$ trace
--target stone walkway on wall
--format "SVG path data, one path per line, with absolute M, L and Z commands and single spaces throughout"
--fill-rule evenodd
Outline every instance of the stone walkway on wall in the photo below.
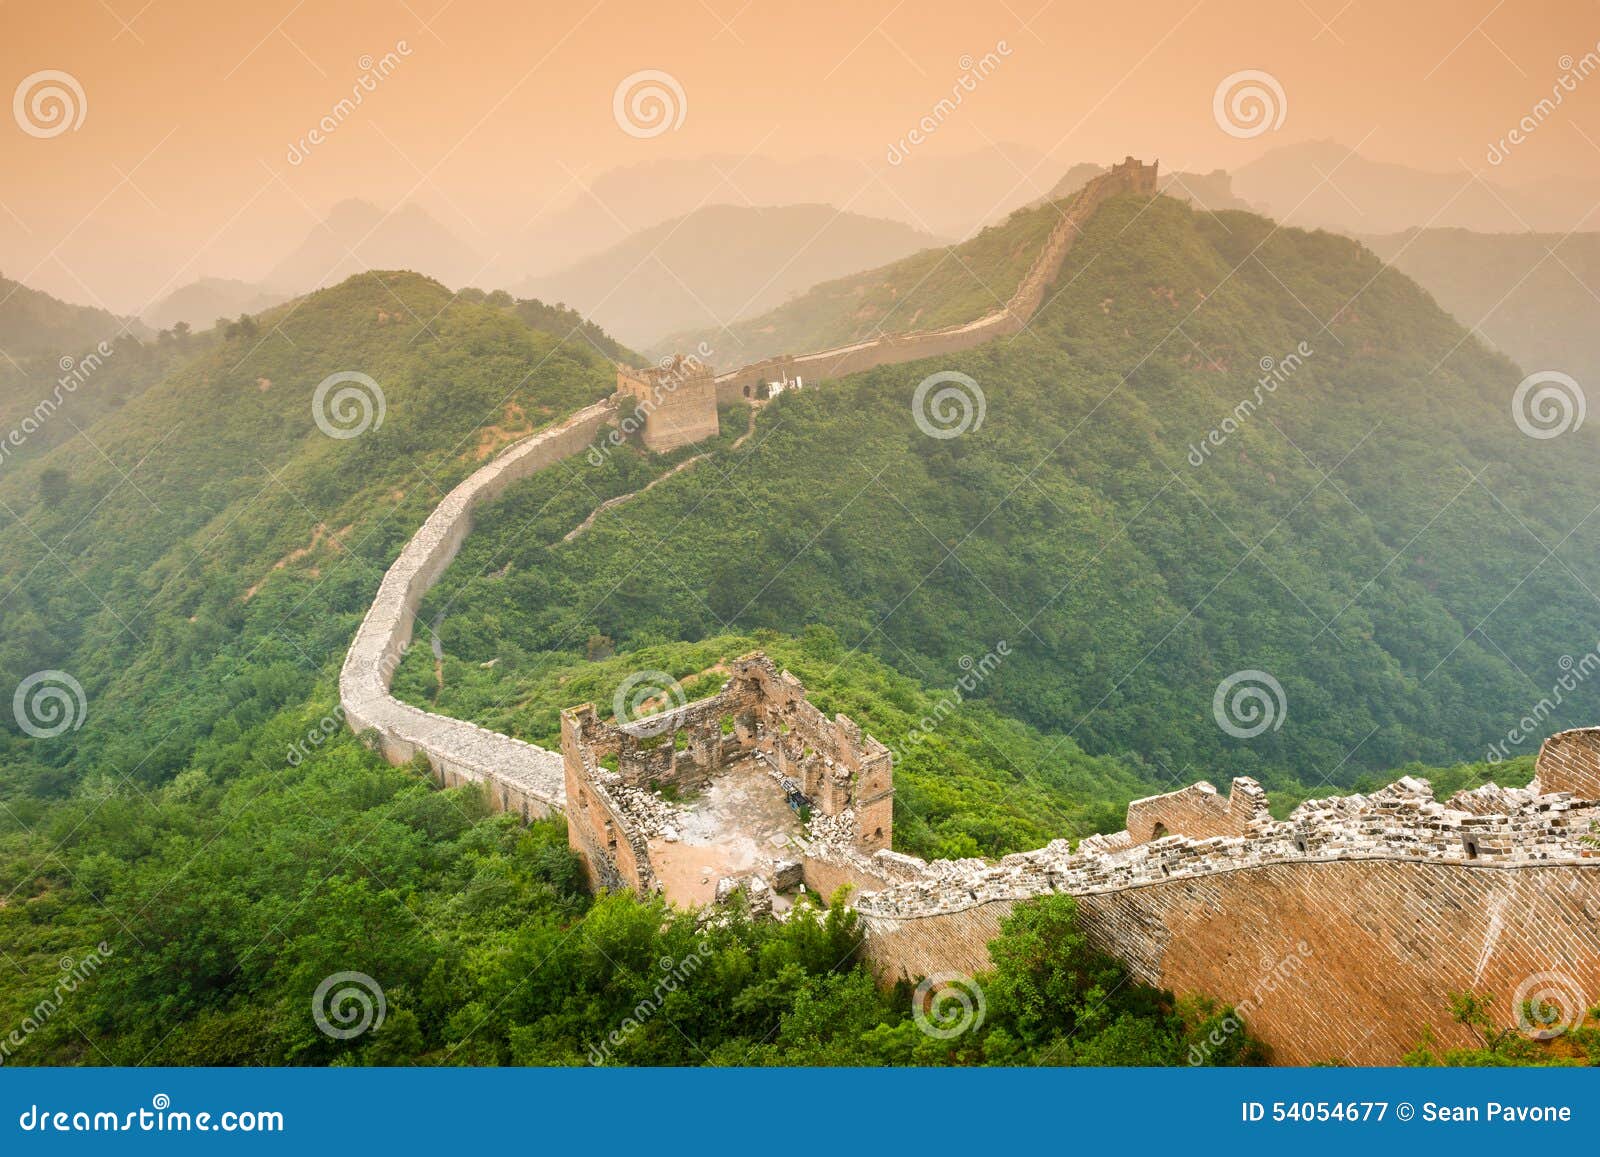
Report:
M 512 483 L 587 448 L 616 412 L 612 402 L 593 404 L 556 426 L 514 444 L 453 489 L 426 520 L 389 569 L 348 653 L 340 675 L 340 701 L 349 727 L 358 733 L 372 730 L 385 757 L 396 764 L 423 754 L 446 787 L 474 781 L 488 784 L 493 806 L 535 819 L 564 809 L 564 775 L 560 754 L 464 721 L 428 712 L 394 698 L 390 691 L 393 675 L 410 644 L 420 601 L 453 560 L 470 530 L 475 508 L 503 493 Z

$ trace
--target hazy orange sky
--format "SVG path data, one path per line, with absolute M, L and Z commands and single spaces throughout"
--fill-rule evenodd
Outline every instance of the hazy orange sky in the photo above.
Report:
M 906 164 L 1012 141 L 1045 153 L 1050 181 L 1073 162 L 1140 155 L 1172 168 L 1236 167 L 1277 144 L 1332 137 L 1371 157 L 1437 169 L 1486 168 L 1485 151 L 1556 84 L 1566 57 L 1581 58 L 1600 43 L 1600 4 L 1592 0 L 1268 0 L 1176 0 L 1101 5 L 1054 0 L 808 0 L 804 4 L 746 0 L 512 2 L 489 0 L 262 0 L 249 4 L 179 0 L 0 0 L 0 87 L 6 95 L 41 69 L 68 72 L 84 90 L 83 125 L 47 139 L 27 134 L 13 115 L 0 124 L 0 272 L 70 299 L 126 311 L 201 275 L 260 277 L 338 199 L 361 196 L 385 208 L 415 200 L 482 252 L 576 197 L 582 181 L 614 166 L 715 152 L 845 156 L 884 166 L 886 150 L 953 88 L 963 62 L 1006 45 L 1009 54 Z M 1600 178 L 1600 73 L 1568 93 L 1562 109 L 1493 174 L 1509 183 L 1553 176 Z M 1283 126 L 1249 140 L 1229 136 L 1213 120 L 1212 96 L 1221 78 L 1245 68 L 1269 71 L 1285 90 Z M 647 68 L 671 72 L 686 96 L 683 125 L 647 140 L 624 133 L 613 117 L 613 93 L 622 77 Z M 296 166 L 286 154 L 357 82 L 364 57 L 379 58 L 404 41 L 408 53 L 353 114 Z

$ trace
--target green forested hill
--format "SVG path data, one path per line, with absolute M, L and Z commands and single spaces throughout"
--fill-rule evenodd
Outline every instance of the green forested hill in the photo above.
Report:
M 1290 791 L 1407 763 L 1479 758 L 1596 642 L 1599 523 L 1589 519 L 1596 487 L 1592 426 L 1547 440 L 1524 436 L 1510 414 L 1519 369 L 1475 343 L 1416 286 L 1343 237 L 1281 229 L 1246 213 L 1203 214 L 1168 199 L 1108 203 L 1070 254 L 1053 299 L 1024 335 L 950 358 L 881 369 L 782 398 L 761 413 L 753 439 L 615 509 L 570 545 L 560 541 L 582 512 L 563 507 L 558 477 L 534 478 L 488 514 L 426 607 L 470 688 L 454 709 L 545 734 L 549 717 L 517 719 L 514 709 L 554 653 L 580 655 L 587 639 L 619 648 L 763 629 L 787 634 L 826 624 L 847 653 L 864 651 L 931 688 L 954 684 L 964 664 L 1006 640 L 1013 652 L 978 692 L 995 711 L 1171 782 L 1249 772 Z M 986 397 L 982 427 L 948 440 L 925 436 L 912 418 L 912 390 L 925 375 L 950 368 L 972 376 Z M 1227 675 L 1261 669 L 1281 682 L 1288 710 L 1281 726 L 1249 740 L 1229 736 L 1213 720 L 1213 693 Z M 1219 446 L 1198 449 L 1256 389 L 1263 365 L 1306 351 Z M 634 488 L 659 468 L 613 458 L 592 483 L 606 493 Z M 1543 730 L 1600 716 L 1600 687 L 1578 686 Z M 412 693 L 427 702 L 438 692 L 413 673 Z
M 82 729 L 54 744 L 31 742 L 8 725 L 0 733 L 8 783 L 98 778 L 157 784 L 183 768 L 194 743 L 230 713 L 271 711 L 302 698 L 343 651 L 388 561 L 448 488 L 499 447 L 609 392 L 614 380 L 609 365 L 580 341 L 560 343 L 499 308 L 458 302 L 436 282 L 407 274 L 362 277 L 242 322 L 123 409 L 44 456 L 0 475 L 4 522 L 0 527 L 0 685 L 10 688 L 41 668 L 67 670 L 84 685 L 91 707 Z M 383 391 L 384 417 L 360 436 L 341 440 L 322 433 L 313 415 L 313 393 L 321 380 L 339 371 L 367 373 Z
M 112 339 L 124 330 L 124 322 L 106 310 L 70 304 L 0 274 L 0 349 L 18 361 L 38 355 L 54 355 L 90 347 L 101 339 Z M 135 333 L 143 332 L 143 326 L 133 321 L 132 328 Z
M 423 613 L 443 638 L 443 662 L 415 647 L 397 683 L 406 697 L 547 740 L 559 706 L 608 694 L 629 671 L 663 668 L 704 694 L 718 658 L 763 646 L 803 677 L 825 709 L 849 712 L 901 752 L 896 841 L 921 854 L 997 853 L 1117 825 L 1127 797 L 1252 770 L 1277 785 L 1276 804 L 1404 762 L 1477 756 L 1592 639 L 1589 433 L 1536 442 L 1515 431 L 1507 404 L 1518 371 L 1472 344 L 1410 284 L 1344 241 L 1159 201 L 1109 204 L 1072 255 L 1061 289 L 1027 334 L 935 364 L 893 367 L 783 398 L 762 411 L 748 440 L 737 410 L 716 442 L 661 458 L 626 447 L 595 468 L 576 458 L 516 488 L 486 516 Z M 26 1029 L 5 1063 L 578 1063 L 653 990 L 658 962 L 708 946 L 708 962 L 667 1011 L 620 1046 L 613 1063 L 1180 1063 L 1223 1010 L 1174 1003 L 1083 952 L 1068 910 L 1023 911 L 1014 933 L 1026 941 L 1042 924 L 1063 955 L 1035 965 L 1086 979 L 1047 1024 L 1016 1004 L 1031 978 L 999 970 L 983 1034 L 951 1044 L 917 1032 L 906 994 L 879 993 L 852 954 L 856 934 L 844 912 L 695 936 L 694 920 L 627 897 L 587 898 L 559 827 L 486 817 L 473 793 L 433 791 L 417 768 L 390 768 L 338 724 L 334 676 L 386 565 L 446 490 L 502 445 L 612 390 L 611 340 L 561 311 L 384 273 L 366 276 L 154 352 L 121 406 L 0 472 L 0 693 L 55 671 L 82 686 L 61 735 L 35 735 L 0 708 L 0 1021 Z M 1243 666 L 1272 670 L 1288 693 L 1284 727 L 1247 743 L 1222 735 L 1210 715 L 1216 681 Z M 307 1008 L 320 980 L 344 970 L 368 973 L 386 992 L 383 1029 L 346 1043 L 318 1033 Z M 914 385 L 933 369 L 962 369 L 985 391 L 982 427 L 946 441 L 922 435 L 909 410 Z M 328 375 L 358 371 L 382 389 L 385 416 L 356 438 L 328 437 L 313 418 L 313 392 Z M 1281 357 L 1304 340 L 1315 352 L 1201 467 L 1186 458 L 1251 387 L 1260 357 Z M 712 455 L 562 541 L 605 498 L 634 491 L 700 451 Z M 1010 654 L 965 703 L 952 689 L 967 667 L 1005 641 Z M 64 959 L 95 954 L 99 971 L 53 1008 Z M 1447 786 L 1528 775 L 1522 764 L 1451 769 Z M 998 231 L 985 243 L 1022 258 L 1024 238 Z M 972 305 L 955 292 L 923 310 L 956 312 Z M 1591 718 L 1584 687 L 1568 713 Z

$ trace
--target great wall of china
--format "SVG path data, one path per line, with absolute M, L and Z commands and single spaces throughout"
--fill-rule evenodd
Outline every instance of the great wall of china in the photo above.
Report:
M 718 899 L 736 882 L 770 910 L 773 889 L 854 887 L 871 964 L 884 980 L 983 970 L 1001 921 L 1023 899 L 1061 891 L 1077 897 L 1086 934 L 1146 982 L 1236 1004 L 1279 1063 L 1394 1063 L 1428 1024 L 1443 1044 L 1472 1042 L 1446 1014 L 1451 991 L 1492 993 L 1498 1010 L 1513 1010 L 1557 976 L 1564 994 L 1588 1005 L 1600 999 L 1600 815 L 1600 728 L 1565 732 L 1546 740 L 1529 789 L 1480 788 L 1437 802 L 1425 781 L 1403 780 L 1374 794 L 1309 801 L 1278 822 L 1255 781 L 1236 778 L 1226 798 L 1205 783 L 1129 805 L 1126 831 L 984 861 L 924 861 L 887 850 L 893 788 L 882 747 L 842 715 L 830 722 L 806 702 L 803 686 L 756 655 L 739 661 L 720 695 L 651 718 L 645 731 L 604 724 L 587 704 L 564 713 L 562 754 L 399 702 L 389 691 L 424 595 L 456 556 L 477 508 L 521 478 L 587 449 L 620 412 L 613 397 L 511 447 L 451 491 L 392 564 L 351 646 L 340 676 L 340 702 L 352 730 L 371 734 L 392 763 L 424 756 L 443 785 L 482 784 L 494 808 L 530 818 L 566 812 L 569 793 L 583 805 L 568 819 L 573 842 L 596 884 L 640 888 L 699 903 L 693 880 L 673 880 L 672 859 L 688 814 L 650 789 L 661 783 L 740 781 L 801 795 L 811 807 L 790 859 L 767 857 L 740 880 L 717 880 Z M 741 399 L 752 382 L 801 373 L 818 380 L 967 348 L 1021 328 L 1041 303 L 1082 223 L 1106 195 L 1153 192 L 1154 169 L 1130 160 L 1078 193 L 1006 309 L 964 326 L 882 338 L 822 353 L 769 360 L 714 379 L 717 400 Z
M 349 727 L 359 732 L 371 729 L 379 736 L 385 757 L 398 763 L 423 754 L 443 784 L 487 783 L 496 807 L 532 818 L 565 810 L 565 794 L 560 756 L 539 747 L 403 703 L 389 692 L 393 674 L 412 638 L 416 613 L 425 595 L 454 558 L 471 528 L 475 508 L 499 496 L 511 483 L 593 446 L 597 432 L 618 417 L 619 399 L 594 404 L 556 426 L 515 443 L 454 488 L 437 507 L 388 570 L 348 652 L 340 676 L 340 699 Z M 743 386 L 764 379 L 783 365 L 798 366 L 819 381 L 874 367 L 968 349 L 1021 328 L 1041 304 L 1082 225 L 1104 199 L 1119 193 L 1154 196 L 1158 168 L 1129 158 L 1087 184 L 1066 203 L 1062 216 L 1005 308 L 964 326 L 881 337 L 840 349 L 761 362 L 715 378 L 715 397 L 682 386 L 682 371 L 669 368 L 678 405 L 659 406 L 649 417 L 667 424 L 673 436 L 681 429 L 715 432 L 717 401 L 743 399 Z M 618 382 L 637 387 L 636 399 L 644 400 L 649 385 L 624 372 Z M 678 413 L 683 404 L 710 408 L 710 429 L 702 415 Z M 682 444 L 671 436 L 661 446 Z

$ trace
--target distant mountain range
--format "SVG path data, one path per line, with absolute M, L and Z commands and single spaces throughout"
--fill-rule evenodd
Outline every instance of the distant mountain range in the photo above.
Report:
M 233 279 L 208 277 L 189 284 L 168 295 L 143 315 L 145 323 L 156 329 L 168 329 L 181 322 L 197 328 L 203 328 L 219 318 L 233 318 L 244 313 L 253 314 L 285 301 L 291 294 L 272 292 L 257 284 Z
M 840 211 L 824 204 L 759 207 L 714 205 L 639 232 L 622 243 L 552 276 L 528 279 L 515 288 L 518 296 L 565 303 L 633 345 L 648 346 L 672 331 L 715 326 L 770 309 L 822 282 L 939 245 L 941 239 L 894 221 Z
M 1359 234 L 1395 233 L 1411 228 L 1462 228 L 1485 232 L 1600 230 L 1600 183 L 1561 178 L 1516 185 L 1474 176 L 1466 171 L 1432 172 L 1403 165 L 1370 160 L 1333 141 L 1299 143 L 1275 149 L 1233 172 L 1233 189 L 1262 213 L 1282 223 Z
M 343 201 L 259 281 L 206 278 L 178 290 L 147 312 L 143 320 L 157 330 L 184 321 L 201 330 L 219 318 L 254 312 L 369 268 L 410 268 L 456 288 L 470 284 L 515 286 L 517 296 L 566 303 L 640 349 L 661 350 L 731 327 L 715 342 L 728 362 L 804 341 L 813 324 L 850 307 L 848 299 L 799 305 L 804 294 L 865 291 L 848 279 L 919 253 L 943 254 L 939 237 L 970 237 L 979 225 L 1003 220 L 1011 209 L 1063 197 L 1103 170 L 1103 165 L 1078 163 L 1052 183 L 1041 155 L 1014 146 L 998 147 L 955 158 L 911 158 L 893 169 L 830 158 L 791 161 L 713 155 L 609 170 L 527 235 L 507 239 L 492 264 L 419 205 L 388 212 L 365 201 Z M 1600 378 L 1600 342 L 1591 323 L 1600 277 L 1594 254 L 1600 247 L 1600 185 L 1551 180 L 1520 185 L 1372 160 L 1324 140 L 1278 147 L 1234 172 L 1164 172 L 1161 190 L 1206 210 L 1253 210 L 1285 224 L 1347 232 L 1417 279 L 1448 310 L 1526 368 L 1563 368 L 1586 381 Z M 53 350 L 70 333 L 116 332 L 121 323 L 103 311 L 64 305 L 39 325 L 17 323 L 32 297 L 12 303 L 9 339 L 0 311 L 0 348 L 20 360 L 32 345 Z
M 648 228 L 715 204 L 774 206 L 821 203 L 853 213 L 895 220 L 936 236 L 962 238 L 1049 192 L 1058 167 L 1038 151 L 1018 145 L 1001 144 L 952 157 L 913 155 L 901 164 L 885 168 L 881 162 L 825 156 L 789 160 L 722 154 L 651 162 L 607 170 L 595 178 L 571 204 L 537 223 L 524 236 L 506 240 L 506 265 L 534 277 L 559 270 Z
M 183 321 L 196 329 L 208 328 L 218 319 L 258 312 L 296 296 L 342 282 L 357 273 L 373 270 L 404 269 L 422 272 L 455 289 L 471 284 L 485 269 L 485 259 L 421 206 L 405 204 L 389 212 L 366 200 L 348 199 L 335 204 L 325 219 L 313 226 L 299 244 L 257 282 L 210 276 L 181 287 L 144 312 L 144 322 L 159 330 Z
M 356 273 L 374 269 L 409 269 L 421 272 L 454 289 L 473 282 L 486 266 L 483 258 L 419 205 L 403 205 L 387 213 L 370 202 L 353 199 L 339 202 L 294 251 L 276 265 L 262 281 L 267 290 L 293 295 L 337 284 Z

